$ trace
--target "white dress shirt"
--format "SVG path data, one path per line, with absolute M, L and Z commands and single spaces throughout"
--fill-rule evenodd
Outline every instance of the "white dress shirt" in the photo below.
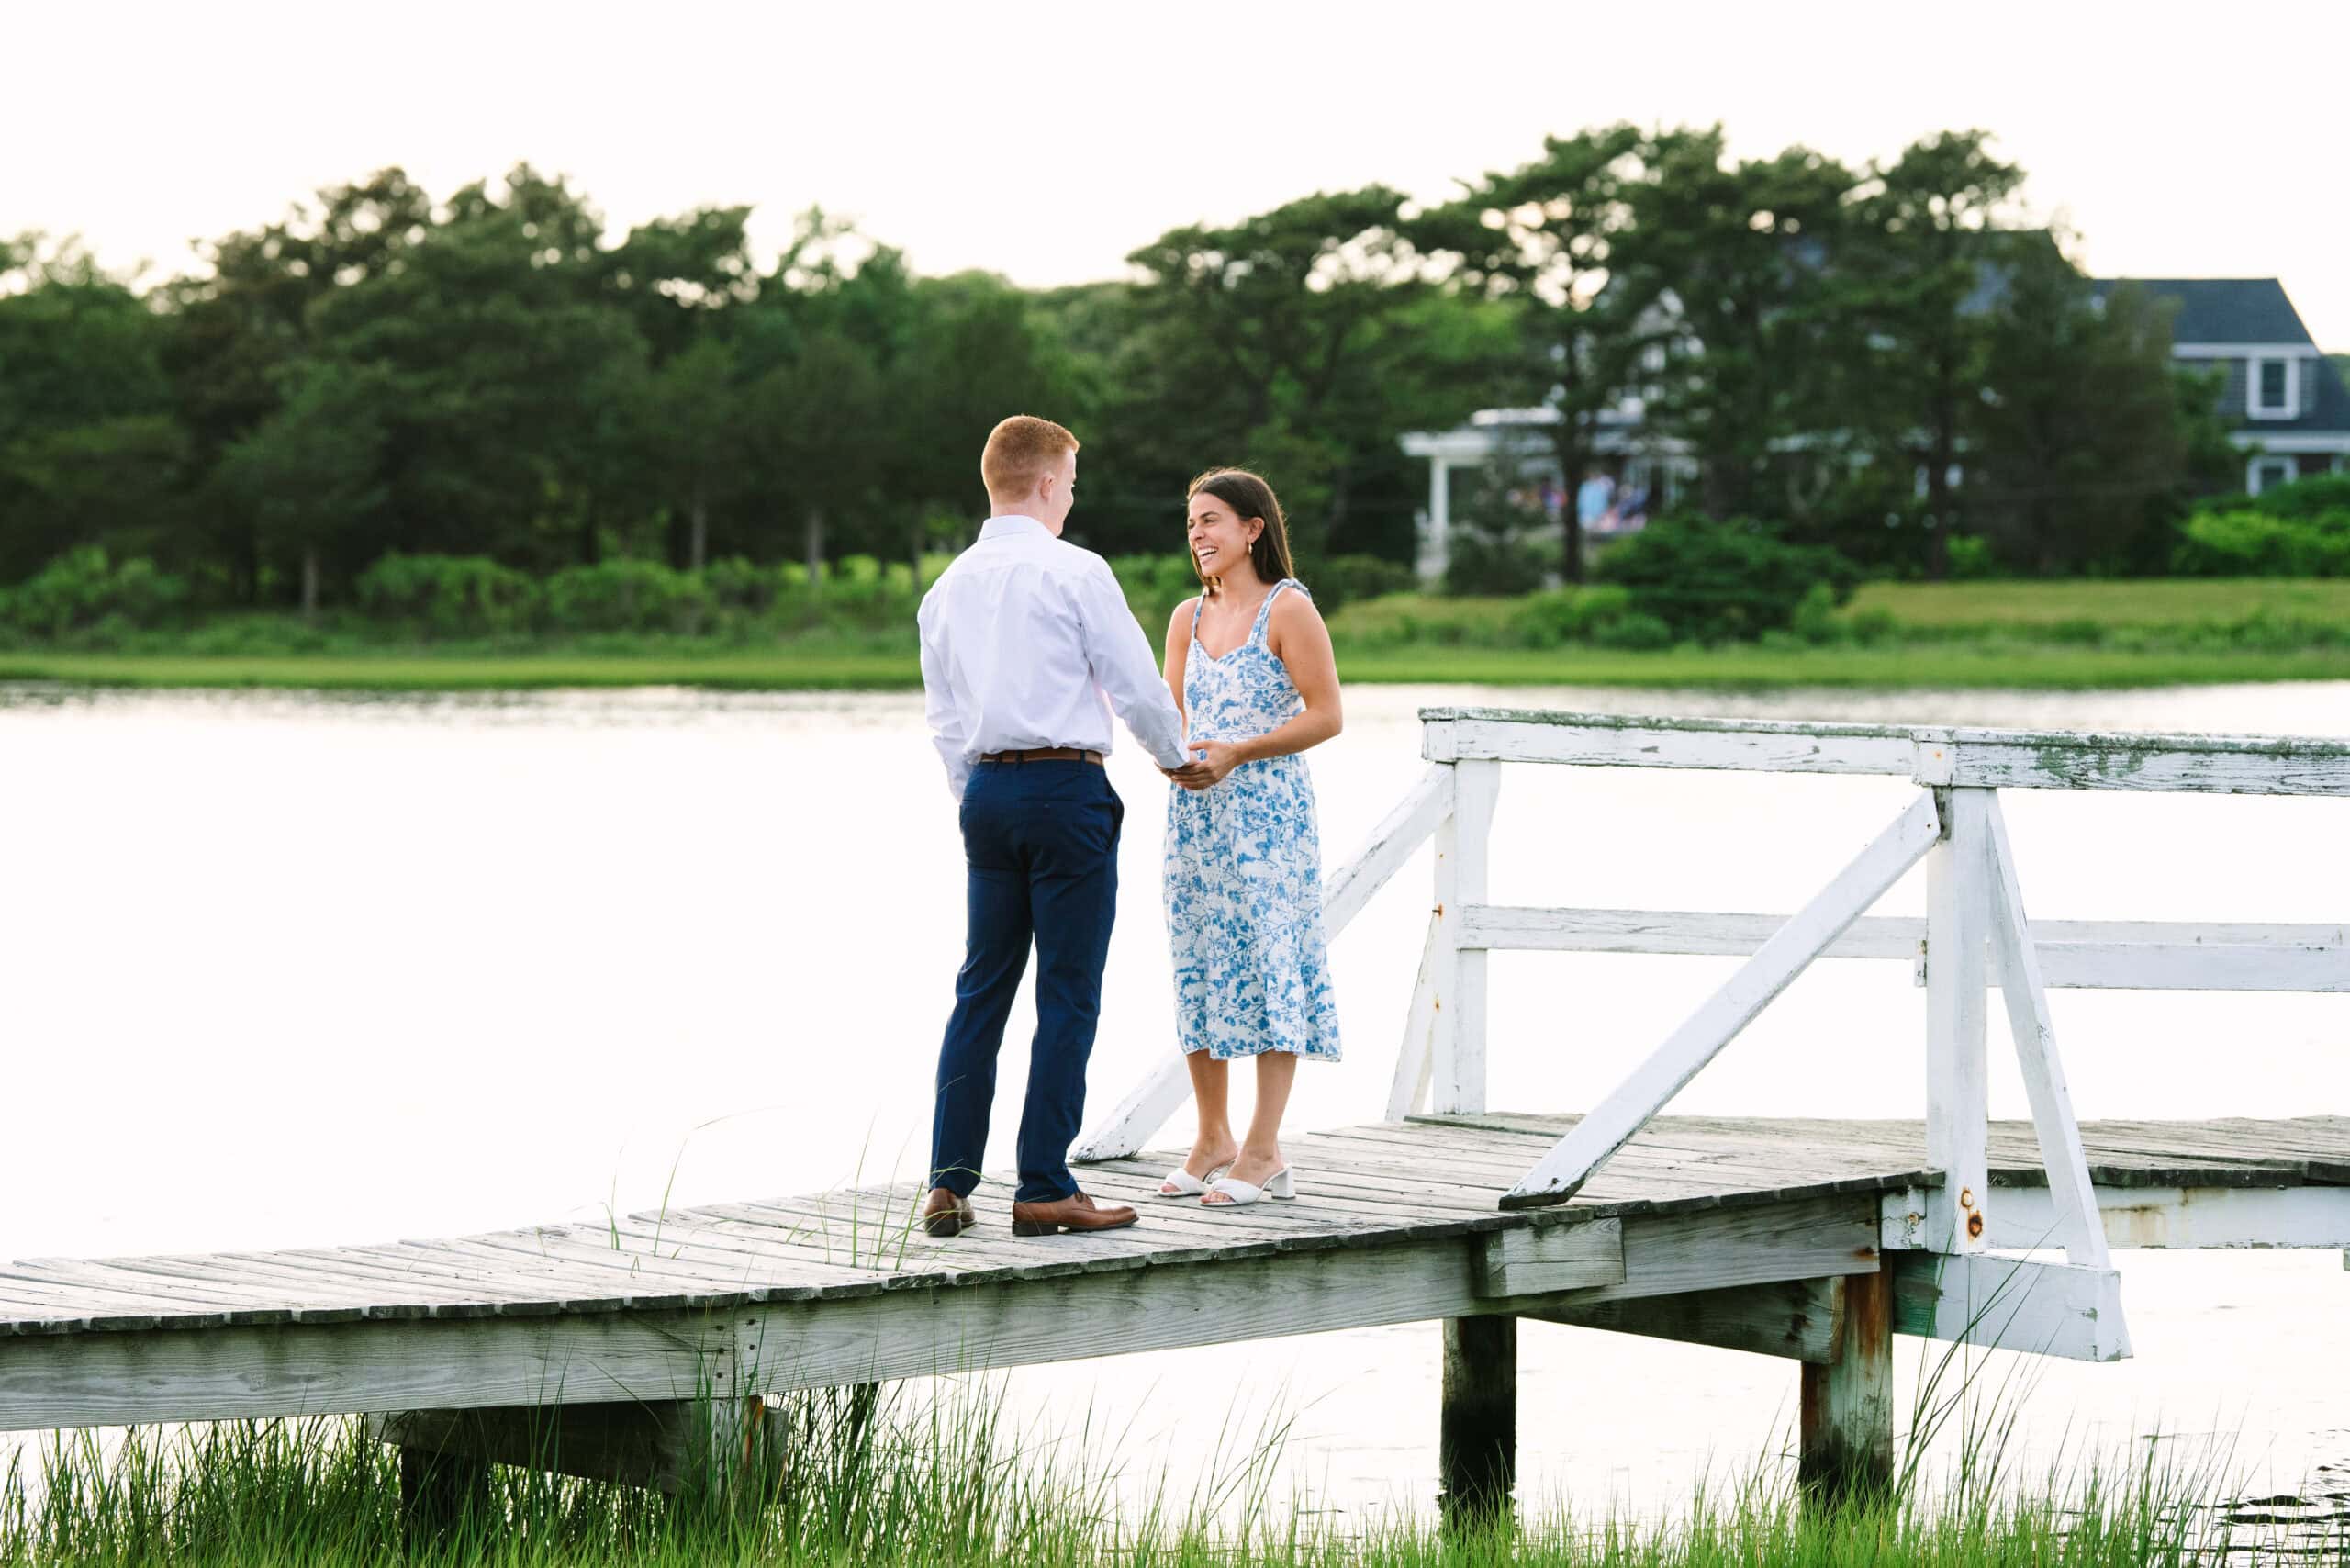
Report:
M 947 771 L 950 792 L 959 801 L 978 756 L 1007 750 L 1076 748 L 1110 752 L 1113 708 L 1144 747 L 1165 767 L 1183 766 L 1183 717 L 1108 564 L 1100 555 L 1059 539 L 1036 519 L 1008 514 L 989 520 L 976 543 L 957 557 L 924 596 L 918 616 L 927 716 Z

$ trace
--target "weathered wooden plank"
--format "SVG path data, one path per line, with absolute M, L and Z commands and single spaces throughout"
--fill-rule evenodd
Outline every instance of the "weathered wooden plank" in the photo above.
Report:
M 2350 741 L 2214 734 L 2010 731 L 1981 728 L 1676 718 L 1472 708 L 1432 708 L 1421 713 L 1432 752 L 1441 733 L 1442 748 L 1457 757 L 1581 765 L 1899 776 L 1925 784 L 1987 788 L 2107 789 L 2231 793 L 2333 795 L 2350 793 Z
M 1445 719 L 1457 756 L 1496 761 L 1673 768 L 1910 776 L 1915 767 L 1919 732 L 1877 726 L 1670 720 L 1583 714 L 1538 714 L 1489 710 L 1453 710 L 1428 712 Z
M 1934 956 L 1927 972 L 1927 1163 L 1945 1173 L 1945 1183 L 1928 1194 L 1930 1245 L 1953 1253 L 1982 1250 L 1989 1191 L 1987 1157 L 1986 954 L 1990 913 L 1987 797 L 1981 790 L 1954 789 L 1938 792 L 1944 803 L 1943 837 L 1928 857 L 1929 941 Z
M 1556 1324 L 1628 1333 L 1808 1361 L 1825 1361 L 1834 1355 L 1842 1298 L 1839 1280 L 1816 1279 L 1610 1302 L 1566 1304 L 1520 1313 L 1525 1318 Z
M 1611 1218 L 1585 1224 L 1516 1227 L 1486 1237 L 1479 1259 L 1478 1292 L 1487 1297 L 1539 1294 L 1621 1283 L 1626 1278 L 1622 1219 Z
M 709 1462 L 711 1450 L 734 1440 L 707 1400 L 663 1400 L 397 1412 L 375 1417 L 371 1422 L 373 1436 L 400 1447 L 677 1493 L 698 1465 Z M 745 1401 L 745 1417 L 762 1429 L 770 1424 L 763 1401 Z
M 760 1392 L 1034 1364 L 1183 1346 L 1550 1306 L 1567 1297 L 1488 1298 L 1478 1296 L 1462 1238 L 1332 1250 L 991 1286 L 896 1292 L 850 1302 L 787 1304 L 747 1310 L 759 1327 L 743 1355 L 744 1387 Z M 1574 1293 L 1572 1302 L 1589 1304 L 1841 1273 L 1875 1267 L 1877 1218 L 1873 1199 L 1841 1199 L 1625 1221 L 1623 1283 Z
M 2340 924 L 2097 921 L 2033 922 L 2032 933 L 2046 987 L 2064 988 L 2338 993 L 2350 991 L 2350 931 Z M 1474 905 L 1464 912 L 1460 941 L 1467 948 L 1712 957 L 1748 957 L 1786 923 L 1788 916 L 1765 913 Z M 1920 917 L 1874 916 L 1861 918 L 1821 954 L 1822 958 L 1919 961 L 1925 957 L 1926 921 Z
M 1886 1253 L 1894 1275 L 1895 1327 L 1901 1332 L 1976 1346 L 2095 1361 L 2110 1361 L 2129 1357 L 2131 1347 L 2121 1306 L 2119 1274 L 2110 1269 L 2089 1269 L 1985 1254 L 1952 1255 L 1930 1250 Z
M 1516 1185 L 1503 1202 L 1509 1206 L 1531 1206 L 1569 1196 L 1803 970 L 1818 953 L 1935 845 L 1940 824 L 1933 798 L 1923 793 L 1678 1029 Z
M 708 1352 L 723 1352 L 733 1341 L 725 1315 L 610 1313 L 456 1320 L 420 1319 L 236 1327 L 163 1333 L 107 1333 L 0 1338 L 0 1430 L 253 1418 L 298 1415 L 602 1400 L 688 1398 L 705 1385 Z

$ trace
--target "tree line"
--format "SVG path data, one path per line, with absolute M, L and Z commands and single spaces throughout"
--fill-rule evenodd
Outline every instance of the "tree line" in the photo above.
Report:
M 151 284 L 108 273 L 73 241 L 0 240 L 0 586 L 77 549 L 156 562 L 220 606 L 344 604 L 372 566 L 397 554 L 479 557 L 539 577 L 604 561 L 802 563 L 812 577 L 850 554 L 914 562 L 968 537 L 980 440 L 1005 412 L 1042 411 L 1079 430 L 1086 448 L 1072 536 L 1112 555 L 1180 550 L 1183 481 L 1213 463 L 1259 467 L 1285 496 L 1302 558 L 1411 558 L 1427 476 L 1398 439 L 1498 405 L 1555 409 L 1537 432 L 1570 481 L 1598 465 L 1603 413 L 1639 398 L 1644 434 L 1695 465 L 1684 505 L 1701 516 L 1746 519 L 1892 575 L 1942 575 L 1962 536 L 2026 570 L 2129 569 L 2160 559 L 2186 495 L 2228 465 L 2208 389 L 2175 371 L 2160 310 L 2123 290 L 2098 305 L 2053 234 L 2005 222 L 2023 176 L 1973 130 L 1928 137 L 1888 162 L 1855 167 L 1799 146 L 1763 159 L 1732 156 L 1720 129 L 1611 127 L 1551 139 L 1525 165 L 1465 180 L 1451 199 L 1417 205 L 1385 186 L 1309 196 L 1233 223 L 1177 227 L 1134 252 L 1123 280 L 1032 291 L 983 273 L 921 276 L 897 250 L 813 210 L 777 256 L 755 256 L 745 207 L 702 207 L 614 234 L 585 192 L 527 165 L 437 200 L 397 168 L 318 193 L 274 222 L 203 244 L 196 271 Z M 1506 545 L 1531 521 L 1496 483 L 1470 507 L 1469 530 Z M 1573 541 L 1554 566 L 1578 576 Z

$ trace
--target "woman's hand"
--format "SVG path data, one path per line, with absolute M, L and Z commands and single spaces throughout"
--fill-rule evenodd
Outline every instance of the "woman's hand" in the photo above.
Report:
M 1183 767 L 1168 772 L 1170 779 L 1187 789 L 1202 791 L 1220 783 L 1244 760 L 1236 745 L 1220 740 L 1186 743 L 1186 751 L 1194 759 Z

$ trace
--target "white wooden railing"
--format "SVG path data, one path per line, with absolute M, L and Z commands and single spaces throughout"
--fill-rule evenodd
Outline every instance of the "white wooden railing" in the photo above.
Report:
M 2030 921 L 1997 791 L 2004 788 L 2350 796 L 2350 742 L 2201 735 L 2009 732 L 1980 729 L 1671 719 L 1451 708 L 1422 711 L 1428 771 L 1326 888 L 1326 922 L 1333 938 L 1426 840 L 1435 839 L 1434 906 L 1391 1088 L 1388 1115 L 1485 1111 L 1486 955 L 1495 949 L 1747 956 L 1748 960 L 1502 1199 L 1505 1208 L 1564 1203 L 1807 967 L 1818 957 L 1899 959 L 1921 966 L 1927 995 L 1928 1162 L 1944 1175 L 1913 1244 L 1947 1254 L 1979 1255 L 1988 1244 L 1986 1008 L 1995 983 L 2008 1012 L 2050 1187 L 2055 1244 L 2074 1270 L 2108 1271 L 2108 1247 L 2047 1009 L 2048 987 L 2350 992 L 2350 946 L 2344 925 Z M 1497 906 L 1487 903 L 1486 854 L 1502 763 L 1892 776 L 1917 783 L 1920 793 L 1794 915 Z M 1171 1057 L 1080 1141 L 1074 1158 L 1098 1161 L 1136 1153 L 1189 1097 L 1185 1068 Z M 1929 913 L 1923 918 L 1867 918 L 1865 911 L 1921 858 L 1929 865 Z

